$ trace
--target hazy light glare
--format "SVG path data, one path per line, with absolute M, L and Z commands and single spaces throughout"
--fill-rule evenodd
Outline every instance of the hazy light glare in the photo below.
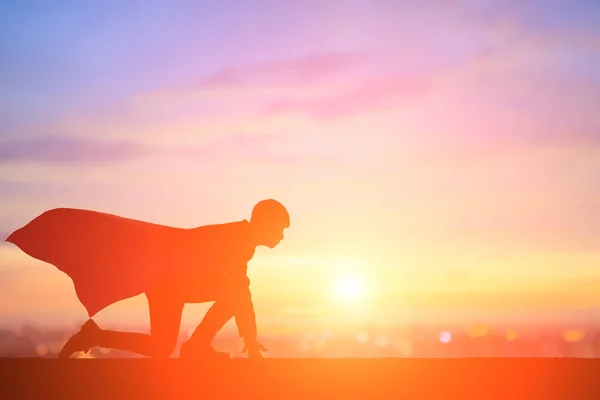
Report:
M 330 330 L 326 330 L 322 331 L 320 336 L 322 340 L 323 340 L 327 341 L 332 339 L 333 337 L 333 332 Z
M 362 297 L 364 290 L 364 283 L 360 280 L 358 276 L 353 276 L 349 275 L 344 277 L 339 281 L 337 291 L 339 298 L 345 301 L 353 301 L 357 300 Z
M 63 340 L 65 341 L 54 341 L 50 343 L 48 347 L 51 352 L 56 354 L 60 352 L 60 351 L 66 343 L 67 340 Z
M 309 341 L 307 340 L 303 340 L 299 343 L 299 347 L 302 352 L 306 352 L 310 350 L 311 346 Z
M 376 346 L 380 347 L 384 347 L 387 346 L 388 342 L 388 338 L 386 336 L 382 335 L 381 335 L 377 337 L 374 342 Z
M 326 347 L 327 343 L 325 340 L 319 339 L 320 340 L 316 340 L 313 345 L 314 349 L 320 352 L 321 351 L 323 351 Z
M 400 351 L 403 356 L 410 356 L 412 352 L 412 345 L 410 341 L 405 339 L 400 338 L 393 341 L 393 346 Z

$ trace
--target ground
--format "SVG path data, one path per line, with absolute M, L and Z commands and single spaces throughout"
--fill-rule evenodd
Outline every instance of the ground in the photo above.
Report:
M 0 399 L 66 398 L 139 399 L 158 398 L 207 398 L 307 398 L 342 399 L 346 398 L 461 399 L 565 399 L 600 398 L 600 359 L 333 359 L 266 359 L 262 360 L 234 359 L 213 364 L 172 359 L 162 360 L 140 359 L 67 359 L 6 358 L 0 360 Z

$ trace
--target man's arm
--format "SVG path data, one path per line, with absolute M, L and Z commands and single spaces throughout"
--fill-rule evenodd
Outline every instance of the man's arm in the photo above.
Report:
M 236 282 L 234 284 L 235 288 L 234 292 L 235 300 L 235 309 L 234 314 L 240 337 L 244 337 L 245 340 L 252 340 L 256 338 L 257 332 L 255 313 L 250 290 L 250 282 L 247 276 L 244 273 L 244 276 L 232 277 Z
M 263 358 L 259 351 L 266 351 L 267 349 L 259 343 L 256 338 L 257 334 L 257 329 L 254 308 L 249 287 L 250 282 L 246 274 L 246 267 L 243 273 L 233 274 L 230 276 L 234 285 L 235 307 L 234 315 L 238 329 L 239 336 L 244 338 L 245 344 L 243 352 L 248 351 L 250 358 Z

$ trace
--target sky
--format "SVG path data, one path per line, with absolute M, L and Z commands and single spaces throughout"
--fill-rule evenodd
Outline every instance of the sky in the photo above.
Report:
M 557 316 L 600 307 L 600 67 L 600 5 L 595 1 L 401 1 L 101 1 L 5 1 L 0 1 L 0 229 L 4 237 L 48 209 L 63 207 L 85 208 L 183 228 L 248 219 L 254 203 L 273 197 L 288 207 L 292 220 L 283 243 L 274 250 L 259 248 L 248 269 L 259 323 L 288 323 L 318 319 L 391 324 L 418 318 L 438 320 Z M 69 278 L 50 265 L 30 258 L 10 243 L 0 244 L 0 318 L 69 321 L 86 317 Z M 143 297 L 138 297 L 107 308 L 98 315 L 103 321 L 148 320 Z M 196 319 L 205 308 L 194 304 L 186 316 Z

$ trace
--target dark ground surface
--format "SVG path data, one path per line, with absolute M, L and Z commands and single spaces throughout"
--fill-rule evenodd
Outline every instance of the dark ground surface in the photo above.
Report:
M 194 398 L 274 398 L 278 399 L 301 398 L 309 399 L 318 398 L 336 399 L 353 398 L 452 399 L 600 399 L 600 359 L 341 359 L 266 359 L 260 360 L 236 359 L 210 364 L 172 359 L 165 360 L 137 359 L 49 359 L 7 358 L 0 360 L 0 399 L 62 399 L 69 398 L 84 399 L 99 398 L 103 399 Z

